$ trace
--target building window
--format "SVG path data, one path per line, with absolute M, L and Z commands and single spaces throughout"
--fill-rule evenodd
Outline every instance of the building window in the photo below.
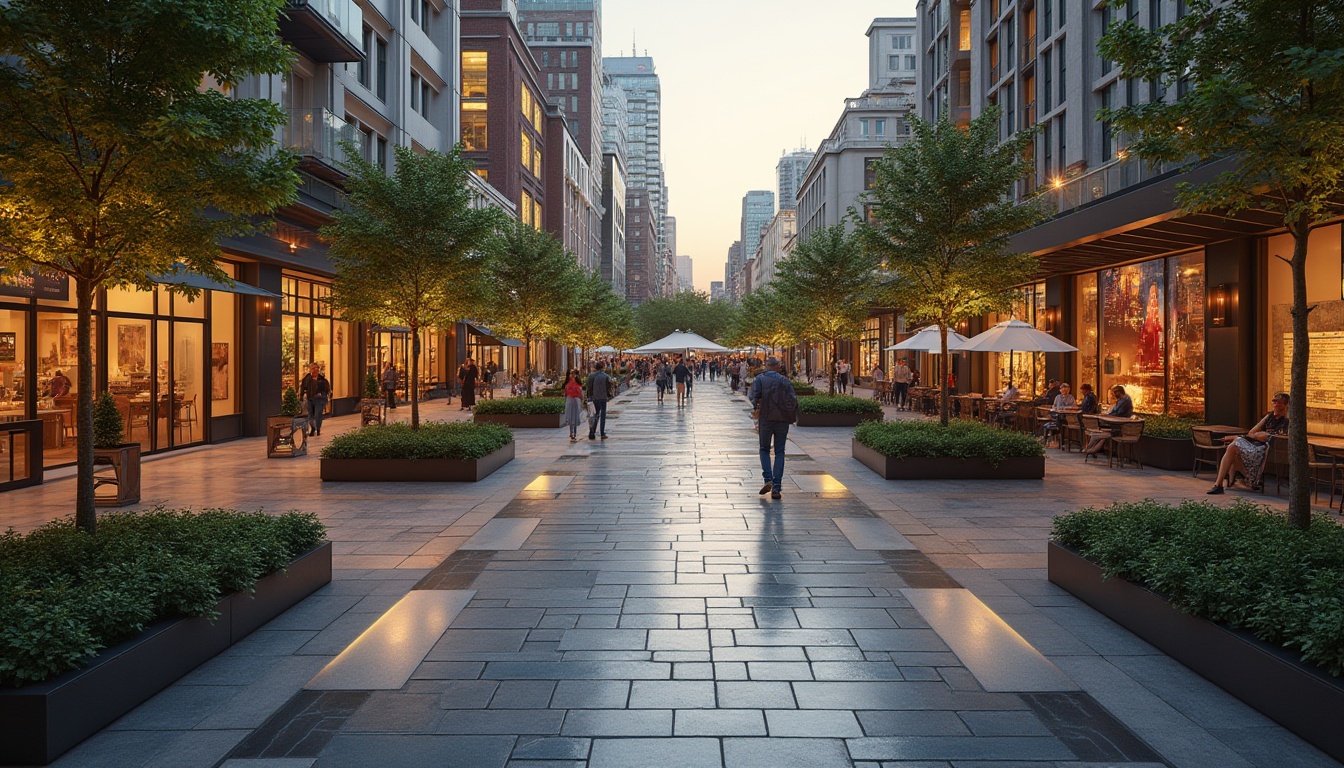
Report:
M 521 131 L 521 147 L 520 156 L 523 167 L 530 170 L 532 155 L 532 141 L 530 135 L 525 131 Z
M 1068 0 L 1059 0 L 1059 4 L 1058 23 L 1061 30 L 1066 26 L 1067 19 L 1066 12 Z M 1047 0 L 1047 6 L 1053 3 L 1054 0 Z
M 893 71 L 901 69 L 901 55 L 894 54 L 888 56 L 888 69 Z
M 885 136 L 885 119 L 876 119 L 874 122 L 874 134 L 877 136 Z
M 378 166 L 386 171 L 388 168 L 388 141 L 383 137 L 379 135 L 376 139 L 376 152 L 375 161 Z
M 550 60 L 549 51 L 542 51 L 542 60 L 541 64 L 543 68 L 548 68 L 550 65 Z
M 461 106 L 462 140 L 465 151 L 486 151 L 488 147 L 488 105 L 483 102 L 472 102 L 464 101 Z
M 905 65 L 905 69 L 910 70 L 916 69 L 916 55 L 905 55 L 904 60 Z
M 421 112 L 421 79 L 418 74 L 412 73 L 410 77 L 410 105 L 412 110 L 418 113 Z
M 376 67 L 377 71 L 375 75 L 376 83 L 376 97 L 385 102 L 387 97 L 388 75 L 388 43 L 380 37 L 376 41 Z
M 874 189 L 876 185 L 876 169 L 883 158 L 877 157 L 870 157 L 864 159 L 864 189 L 869 190 Z
M 971 51 L 971 17 L 969 9 L 964 9 L 959 12 L 958 31 L 958 51 Z
M 1048 49 L 1042 53 L 1041 57 L 1043 76 L 1042 102 L 1042 114 L 1046 114 L 1052 109 L 1054 92 L 1053 89 L 1053 70 L 1052 65 L 1053 53 L 1053 49 Z
M 419 24 L 423 31 L 428 35 L 431 31 L 431 20 L 433 16 L 433 12 L 432 7 L 427 0 L 421 0 L 420 5 L 420 15 Z
M 892 48 L 899 50 L 909 50 L 912 46 L 912 35 L 894 35 L 892 38 Z
M 429 118 L 431 104 L 433 96 L 433 90 L 429 84 L 422 79 L 421 84 L 420 111 L 421 115 L 427 119 Z
M 370 69 L 373 58 L 372 53 L 373 33 L 370 27 L 364 26 L 362 32 L 362 43 L 361 48 L 364 55 L 364 59 L 357 63 L 357 79 L 360 84 L 366 88 L 369 88 L 371 83 L 370 76 Z
M 462 62 L 462 88 L 463 98 L 470 99 L 488 99 L 488 52 L 482 51 L 464 51 L 461 56 Z

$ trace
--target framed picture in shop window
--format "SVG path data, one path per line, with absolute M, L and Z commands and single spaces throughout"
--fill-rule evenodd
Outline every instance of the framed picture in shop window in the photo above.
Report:
M 16 362 L 17 356 L 17 342 L 16 333 L 12 332 L 0 332 L 0 362 Z
M 63 366 L 73 366 L 78 364 L 78 351 L 77 320 L 61 320 L 58 327 L 59 353 L 59 364 Z

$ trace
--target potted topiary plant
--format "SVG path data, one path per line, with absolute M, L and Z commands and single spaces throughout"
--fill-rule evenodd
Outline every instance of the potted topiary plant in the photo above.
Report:
M 297 393 L 293 387 L 288 387 L 283 394 L 280 414 L 267 419 L 267 458 L 289 458 L 306 455 L 306 433 L 307 419 L 303 413 L 302 406 Z
M 140 471 L 141 467 L 141 445 L 135 442 L 124 442 L 124 416 L 117 406 L 115 399 L 110 393 L 104 392 L 94 402 L 92 431 L 94 446 L 95 484 L 95 502 L 96 506 L 117 507 L 139 502 L 141 493 Z
M 360 402 L 361 426 L 366 426 L 385 423 L 386 414 L 386 403 L 380 392 L 380 381 L 377 373 L 371 370 L 366 374 L 363 396 Z

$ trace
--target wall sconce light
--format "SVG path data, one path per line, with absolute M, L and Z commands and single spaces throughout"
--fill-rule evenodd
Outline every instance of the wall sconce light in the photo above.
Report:
M 291 241 L 289 244 L 289 249 L 290 253 L 295 253 L 298 248 L 297 242 Z
M 1060 315 L 1060 308 L 1057 306 L 1048 306 L 1044 309 L 1043 318 L 1043 330 L 1047 333 L 1054 334 L 1058 327 Z
M 1208 296 L 1210 323 L 1211 327 L 1235 327 L 1237 323 L 1237 309 L 1238 297 L 1236 284 L 1218 284 L 1209 290 Z
M 259 325 L 269 326 L 273 324 L 273 312 L 274 304 L 272 299 L 262 297 L 259 301 Z

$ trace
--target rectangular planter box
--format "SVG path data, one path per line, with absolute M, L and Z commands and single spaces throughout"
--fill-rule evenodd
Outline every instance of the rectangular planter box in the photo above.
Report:
M 482 480 L 512 460 L 515 455 L 515 443 L 511 442 L 502 448 L 477 460 L 342 459 L 321 459 L 320 473 L 322 481 L 367 482 L 476 482 Z
M 852 440 L 852 456 L 886 479 L 918 480 L 923 479 L 1040 479 L 1044 477 L 1045 457 L 1017 458 L 1006 459 L 994 467 L 986 460 L 924 457 L 894 458 L 883 455 L 856 440 Z
M 478 423 L 493 423 L 500 424 L 513 428 L 536 429 L 547 428 L 558 428 L 563 426 L 564 414 L 486 414 L 477 413 L 473 415 L 473 420 Z
M 45 682 L 0 690 L 0 765 L 45 765 L 92 735 L 331 581 L 333 547 L 327 542 L 295 560 L 285 571 L 269 575 L 256 582 L 255 594 L 237 593 L 225 598 L 215 607 L 220 616 L 214 621 L 194 618 L 165 621 L 148 628 L 138 637 L 102 651 L 89 665 Z
M 1138 448 L 1138 457 L 1144 465 L 1172 471 L 1188 471 L 1193 467 L 1194 457 L 1193 443 L 1191 438 L 1161 438 L 1144 435 L 1140 437 Z
M 1122 579 L 1103 579 L 1100 568 L 1069 549 L 1052 542 L 1048 546 L 1048 578 L 1117 623 L 1339 761 L 1344 761 L 1344 730 L 1339 721 L 1344 708 L 1344 681 L 1330 676 L 1318 668 L 1301 662 L 1295 653 L 1259 640 L 1249 633 L 1175 611 L 1161 595 Z
M 802 427 L 853 427 L 863 422 L 870 421 L 881 421 L 884 415 L 880 413 L 827 413 L 819 414 L 799 413 L 796 425 Z

